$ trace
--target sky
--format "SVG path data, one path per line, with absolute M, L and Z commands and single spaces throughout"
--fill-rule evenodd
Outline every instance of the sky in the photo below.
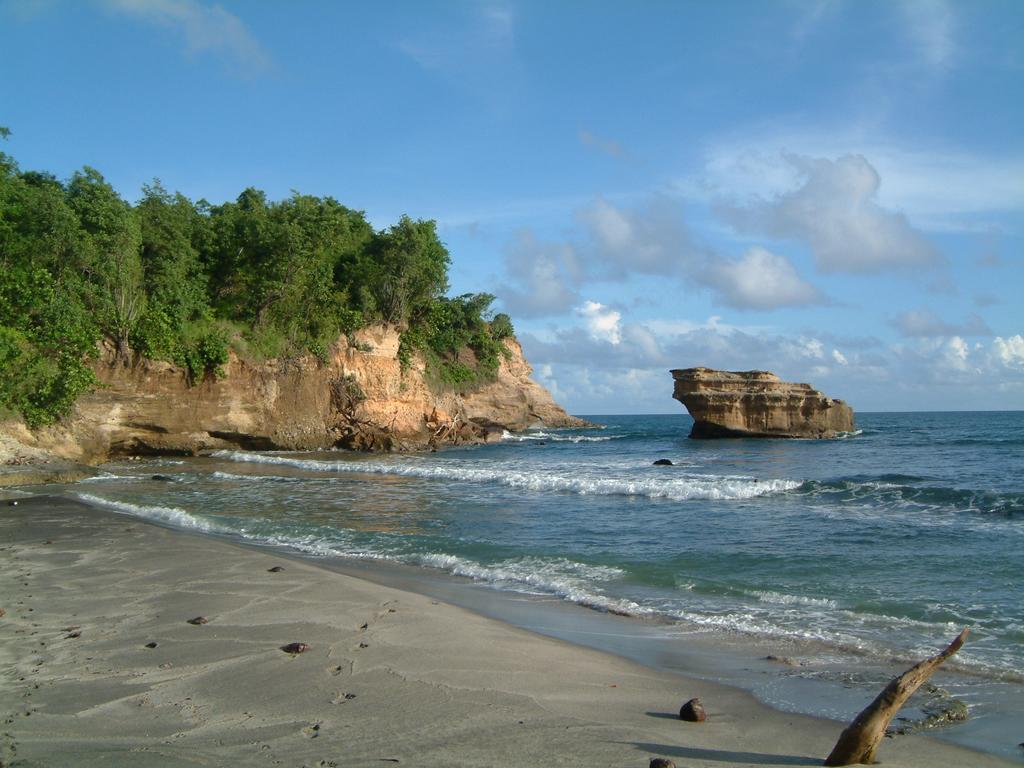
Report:
M 47 170 L 65 178 L 84 165 L 94 166 L 131 202 L 153 178 L 193 199 L 225 202 L 252 185 L 281 200 L 293 191 L 333 197 L 384 229 L 404 214 L 435 220 L 452 257 L 451 294 L 489 291 L 512 320 L 537 378 L 573 413 L 678 413 L 668 369 L 702 366 L 735 370 L 766 369 L 848 401 L 858 411 L 1023 409 L 1024 405 L 1024 1 L 842 0 L 384 2 L 376 3 L 161 0 L 0 0 L 0 124 L 12 130 L 3 147 L 24 169 Z

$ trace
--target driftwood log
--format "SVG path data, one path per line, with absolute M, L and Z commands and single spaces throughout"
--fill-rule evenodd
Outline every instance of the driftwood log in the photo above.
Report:
M 889 723 L 906 701 L 933 673 L 942 663 L 958 651 L 964 643 L 969 631 L 966 627 L 951 644 L 942 652 L 919 663 L 889 683 L 883 690 L 851 723 L 842 733 L 832 751 L 824 763 L 825 766 L 846 766 L 860 763 L 867 764 L 875 763 L 875 753 Z

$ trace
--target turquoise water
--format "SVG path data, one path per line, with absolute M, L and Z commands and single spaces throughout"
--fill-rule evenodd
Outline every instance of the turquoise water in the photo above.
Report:
M 88 501 L 173 525 L 225 533 L 314 555 L 394 561 L 450 573 L 506 590 L 553 596 L 600 610 L 664 620 L 697 630 L 805 640 L 878 658 L 915 658 L 945 644 L 963 626 L 972 627 L 972 640 L 955 661 L 965 671 L 1018 682 L 1024 677 L 1024 413 L 860 414 L 857 434 L 830 441 L 741 440 L 688 441 L 688 415 L 591 417 L 606 426 L 601 430 L 537 431 L 507 436 L 501 444 L 415 455 L 379 456 L 222 451 L 205 458 L 112 464 L 103 478 L 64 489 Z M 674 466 L 652 466 L 658 458 L 669 458 Z

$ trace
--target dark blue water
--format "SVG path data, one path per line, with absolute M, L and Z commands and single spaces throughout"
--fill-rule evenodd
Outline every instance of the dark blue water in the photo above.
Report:
M 509 436 L 499 445 L 399 456 L 222 452 L 201 459 L 111 465 L 103 479 L 64 489 L 92 502 L 173 525 L 227 533 L 316 555 L 394 561 L 465 576 L 498 589 L 553 596 L 600 610 L 639 616 L 706 633 L 724 632 L 800 641 L 877 658 L 915 659 L 945 645 L 964 626 L 972 627 L 971 641 L 955 660 L 960 670 L 1014 682 L 1024 676 L 1024 413 L 859 414 L 857 434 L 826 441 L 753 440 L 697 441 L 686 439 L 691 421 L 687 415 L 590 417 L 606 425 L 603 430 L 539 431 Z M 171 476 L 172 482 L 151 480 L 155 471 Z M 658 458 L 670 459 L 673 466 L 652 466 Z

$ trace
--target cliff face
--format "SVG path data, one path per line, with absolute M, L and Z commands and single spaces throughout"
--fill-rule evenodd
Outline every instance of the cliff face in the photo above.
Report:
M 827 397 L 807 384 L 784 382 L 775 375 L 764 371 L 729 372 L 703 368 L 671 370 L 675 383 L 673 397 L 683 403 L 695 420 L 690 438 L 745 437 L 828 438 L 854 429 L 853 411 L 845 402 Z
M 102 386 L 79 399 L 73 416 L 64 424 L 35 432 L 10 424 L 5 431 L 20 442 L 75 461 L 98 462 L 110 456 L 153 453 L 193 454 L 201 450 L 223 448 L 316 450 L 334 447 L 375 450 L 398 450 L 464 442 L 481 442 L 500 438 L 501 429 L 522 429 L 539 423 L 551 427 L 585 425 L 556 404 L 546 390 L 528 378 L 532 371 L 515 340 L 506 340 L 511 359 L 502 361 L 495 381 L 470 394 L 433 393 L 425 381 L 423 360 L 418 360 L 403 374 L 397 357 L 399 333 L 394 327 L 376 326 L 357 332 L 354 347 L 339 341 L 326 365 L 311 357 L 251 364 L 233 357 L 225 367 L 226 376 L 189 386 L 182 370 L 169 363 L 142 359 L 129 367 L 109 359 L 94 365 Z

